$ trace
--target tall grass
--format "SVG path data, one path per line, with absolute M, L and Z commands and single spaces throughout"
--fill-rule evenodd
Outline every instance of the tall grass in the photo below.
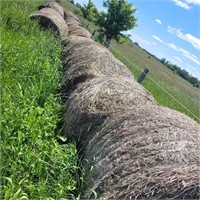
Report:
M 76 190 L 77 182 L 77 152 L 74 144 L 63 145 L 59 145 L 57 141 L 59 134 L 56 130 L 57 124 L 60 120 L 60 112 L 63 108 L 58 95 L 56 98 L 56 92 L 59 86 L 60 78 L 59 69 L 61 65 L 61 43 L 59 38 L 55 38 L 53 34 L 45 30 L 41 30 L 37 23 L 28 19 L 28 15 L 35 11 L 41 1 L 20 1 L 11 0 L 7 1 L 1 1 L 1 76 L 1 138 L 0 142 L 1 148 L 1 163 L 0 168 L 1 172 L 0 177 L 1 183 L 0 192 L 1 194 L 0 199 L 67 199 L 72 191 Z

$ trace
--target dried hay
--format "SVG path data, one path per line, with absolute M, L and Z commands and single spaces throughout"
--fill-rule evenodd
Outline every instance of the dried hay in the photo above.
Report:
M 68 35 L 68 27 L 64 20 L 58 12 L 51 8 L 44 8 L 34 13 L 29 16 L 32 19 L 38 19 L 40 24 L 44 27 L 46 28 L 50 27 L 51 28 L 55 31 L 58 32 L 62 40 L 63 38 L 63 40 L 67 39 Z
M 96 191 L 100 199 L 153 199 L 165 199 L 169 198 L 178 199 L 200 199 L 200 193 L 199 187 L 200 181 L 200 149 L 199 145 L 200 141 L 200 126 L 195 122 L 186 116 L 176 111 L 167 108 L 156 106 L 141 106 L 126 113 L 122 113 L 114 116 L 107 120 L 97 132 L 90 135 L 86 142 L 88 142 L 87 149 L 85 152 L 85 158 L 89 163 L 93 160 L 94 168 L 90 175 L 88 184 L 86 187 L 85 198 L 93 198 L 90 189 L 92 188 Z M 92 167 L 86 163 L 86 168 Z
M 68 43 L 64 51 L 63 60 L 64 72 L 64 77 L 62 83 L 62 87 L 63 93 L 69 92 L 75 89 L 77 84 L 91 78 L 98 77 L 125 77 L 133 80 L 133 76 L 129 70 L 118 60 L 113 56 L 109 50 L 90 39 L 76 36 L 70 36 L 67 41 Z
M 80 22 L 76 20 L 73 18 L 69 18 L 66 22 L 69 27 L 70 25 L 72 29 L 73 27 L 73 25 L 80 26 L 81 26 Z
M 64 10 L 64 18 L 66 21 L 67 22 L 73 19 L 77 21 L 78 22 L 80 22 L 79 18 L 74 14 L 70 11 L 66 10 Z
M 58 3 L 54 2 L 49 2 L 47 3 L 41 4 L 38 8 L 38 10 L 40 10 L 44 8 L 51 8 L 58 12 L 62 17 L 64 20 L 64 10 Z
M 66 10 L 57 3 L 55 2 L 48 2 L 50 3 L 45 3 L 40 5 L 38 8 L 38 10 L 40 10 L 44 8 L 51 8 L 58 12 L 66 22 L 69 26 L 70 23 L 71 25 L 73 24 L 80 25 L 80 23 L 79 19 L 76 15 L 71 12 Z
M 92 129 L 103 122 L 107 117 L 116 113 L 133 109 L 137 106 L 146 105 L 155 105 L 157 104 L 151 95 L 151 94 L 135 81 L 132 79 L 118 78 L 110 78 L 105 77 L 101 78 L 96 78 L 81 84 L 77 88 L 70 96 L 66 104 L 68 108 L 64 116 L 64 124 L 63 129 L 69 138 L 80 140 L 81 135 L 83 132 L 83 139 L 87 134 L 88 128 Z
M 67 23 L 69 27 L 69 36 L 72 35 L 79 36 L 87 38 L 92 38 L 92 36 L 90 32 L 89 32 L 84 28 L 79 25 L 74 23 L 73 21 L 69 21 L 69 23 Z M 74 24 L 71 24 L 72 23 Z

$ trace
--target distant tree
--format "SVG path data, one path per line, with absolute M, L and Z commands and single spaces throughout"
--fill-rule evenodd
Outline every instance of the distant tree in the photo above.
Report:
M 100 27 L 100 28 L 99 32 L 105 35 L 107 47 L 109 46 L 111 38 L 112 39 L 114 39 L 119 42 L 127 39 L 129 37 L 121 33 L 122 31 L 126 31 L 131 29 L 136 26 L 136 18 L 132 15 L 135 13 L 136 9 L 129 3 L 125 0 L 106 0 L 104 3 L 104 7 L 108 8 L 107 12 L 101 11 L 98 17 L 97 23 Z
M 168 68 L 174 72 L 174 74 L 176 74 L 183 78 L 184 79 L 189 82 L 194 86 L 198 88 L 200 88 L 200 81 L 196 78 L 190 75 L 186 70 L 182 69 L 176 65 L 171 64 L 171 63 L 164 58 L 163 58 L 159 60 L 161 61 L 160 62 L 163 64 Z
M 140 45 L 136 42 L 133 43 L 138 46 Z
M 190 83 L 194 85 L 197 85 L 197 87 L 199 83 L 200 83 L 198 79 L 194 77 L 190 77 Z
M 160 61 L 161 63 L 165 65 L 166 61 L 165 57 L 164 59 L 163 57 Z
M 96 19 L 98 14 L 99 14 L 98 10 L 92 1 L 93 0 L 89 0 L 88 3 L 89 4 L 83 4 L 85 5 L 81 8 L 82 14 L 83 12 L 83 17 L 88 20 L 92 22 L 95 22 Z
M 76 7 L 80 8 L 81 10 L 82 6 L 78 3 L 76 3 Z
M 74 4 L 74 0 L 68 0 L 73 4 Z
M 189 81 L 190 76 L 188 72 L 185 70 L 180 70 L 180 76 L 184 79 L 188 81 Z

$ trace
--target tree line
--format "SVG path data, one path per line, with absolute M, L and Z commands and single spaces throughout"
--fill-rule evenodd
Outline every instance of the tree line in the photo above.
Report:
M 160 62 L 165 66 L 171 70 L 176 74 L 183 78 L 184 79 L 189 82 L 195 87 L 200 88 L 200 80 L 199 82 L 198 78 L 194 77 L 187 72 L 186 70 L 182 69 L 176 65 L 173 64 L 168 61 L 164 58 L 160 59 Z

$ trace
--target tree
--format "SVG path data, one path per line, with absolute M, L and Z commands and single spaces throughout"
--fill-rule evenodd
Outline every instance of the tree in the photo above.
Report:
M 120 32 L 124 31 L 127 31 L 131 29 L 136 26 L 136 18 L 132 15 L 135 13 L 136 9 L 129 3 L 125 0 L 106 0 L 104 3 L 104 7 L 108 8 L 107 13 L 103 11 L 99 14 L 97 21 L 97 23 L 100 27 L 100 33 L 104 33 L 104 34 L 106 38 L 107 47 L 108 47 L 111 39 L 115 39 L 118 42 L 128 38 L 128 37 Z
M 76 3 L 76 8 L 77 6 L 80 10 L 82 7 L 79 3 Z
M 73 4 L 74 4 L 74 0 L 68 0 Z
M 165 65 L 166 61 L 165 57 L 164 59 L 163 57 L 160 61 L 161 63 Z
M 89 0 L 87 6 L 85 3 L 84 5 L 81 9 L 82 13 L 83 13 L 83 17 L 88 20 L 92 22 L 94 22 L 99 12 L 98 13 L 98 9 L 97 9 L 92 1 L 93 0 Z

